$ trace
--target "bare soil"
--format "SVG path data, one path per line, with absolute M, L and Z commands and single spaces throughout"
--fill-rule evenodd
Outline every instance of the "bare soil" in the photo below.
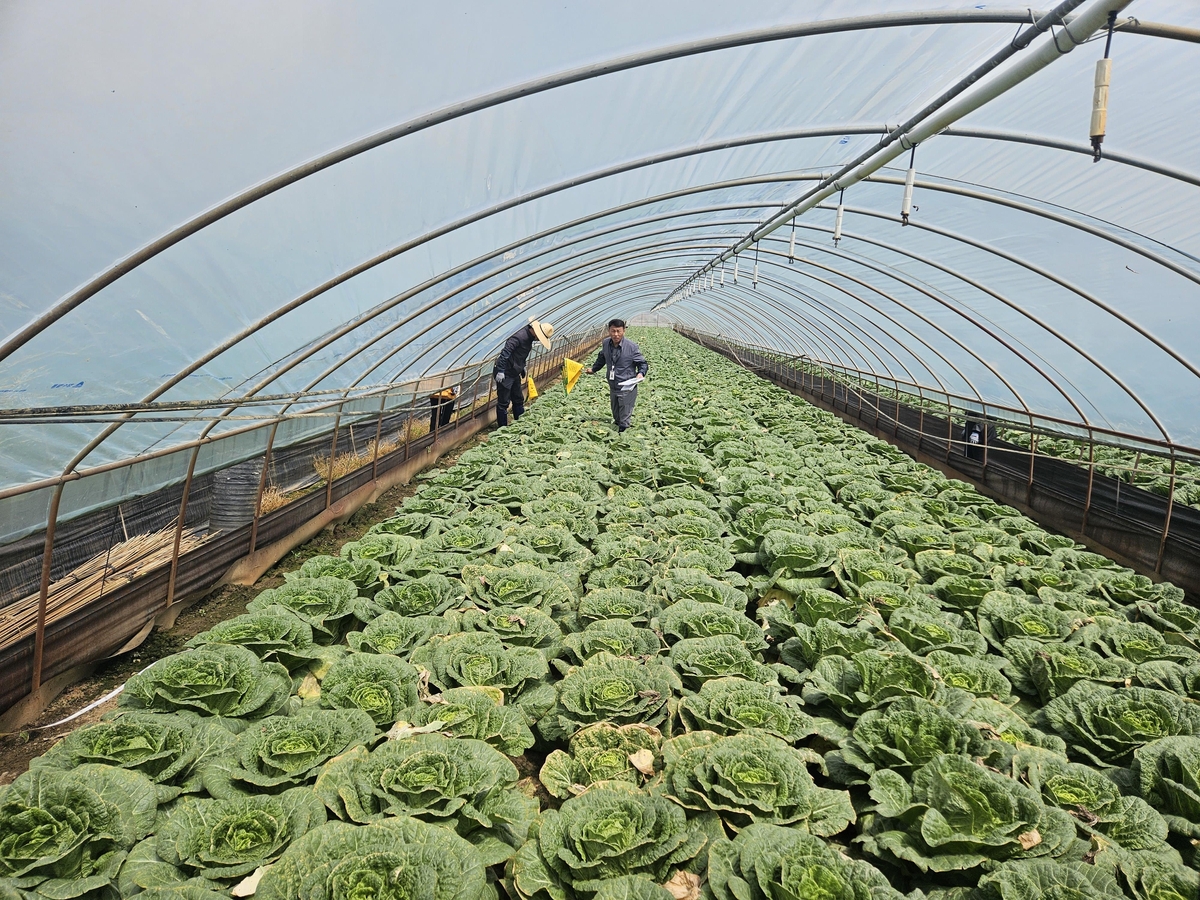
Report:
M 308 558 L 322 554 L 337 555 L 343 543 L 359 539 L 371 525 L 392 515 L 397 506 L 421 487 L 421 482 L 415 480 L 386 492 L 375 503 L 363 506 L 346 522 L 324 529 L 313 539 L 290 552 L 252 586 L 225 586 L 215 589 L 181 612 L 172 628 L 152 633 L 139 647 L 105 661 L 88 677 L 70 686 L 48 705 L 36 722 L 16 734 L 0 735 L 0 785 L 7 784 L 28 769 L 30 760 L 42 754 L 59 739 L 79 727 L 96 722 L 117 708 L 117 697 L 109 700 L 70 722 L 57 727 L 47 728 L 106 695 L 153 662 L 182 650 L 188 640 L 218 623 L 243 613 L 248 602 L 264 590 L 283 583 L 282 573 L 296 569 Z M 465 450 L 487 439 L 485 431 L 443 456 L 433 468 L 446 468 L 454 464 Z

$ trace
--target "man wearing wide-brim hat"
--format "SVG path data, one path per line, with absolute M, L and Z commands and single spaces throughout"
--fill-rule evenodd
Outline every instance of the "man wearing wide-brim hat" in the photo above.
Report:
M 508 407 L 511 401 L 513 418 L 518 420 L 524 412 L 526 364 L 535 339 L 549 351 L 554 330 L 551 324 L 531 317 L 529 323 L 508 338 L 496 361 L 493 373 L 496 386 L 497 403 L 496 418 L 498 426 L 506 426 L 508 422 Z

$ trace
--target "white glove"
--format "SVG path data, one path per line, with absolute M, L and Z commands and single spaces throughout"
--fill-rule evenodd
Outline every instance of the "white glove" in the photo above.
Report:
M 497 372 L 495 375 L 495 380 L 497 385 L 503 384 L 504 377 L 503 373 Z

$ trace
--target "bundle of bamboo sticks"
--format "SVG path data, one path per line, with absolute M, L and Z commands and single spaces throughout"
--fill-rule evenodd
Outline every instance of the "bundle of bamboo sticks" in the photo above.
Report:
M 170 526 L 159 531 L 133 537 L 84 563 L 62 578 L 50 584 L 47 599 L 46 623 L 51 623 L 80 610 L 116 589 L 157 568 L 170 564 L 174 547 L 175 526 Z M 36 629 L 39 595 L 35 593 L 0 609 L 0 647 L 6 647 L 34 633 Z M 207 540 L 208 535 L 201 535 L 197 529 L 182 531 L 179 550 L 181 556 Z

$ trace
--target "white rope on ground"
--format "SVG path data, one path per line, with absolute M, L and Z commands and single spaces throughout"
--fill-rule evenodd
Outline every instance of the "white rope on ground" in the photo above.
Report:
M 50 729 L 68 723 L 119 695 L 125 689 L 125 684 L 122 684 L 104 696 L 65 718 L 56 722 L 50 724 L 39 726 L 33 726 L 24 730 L 33 731 Z

